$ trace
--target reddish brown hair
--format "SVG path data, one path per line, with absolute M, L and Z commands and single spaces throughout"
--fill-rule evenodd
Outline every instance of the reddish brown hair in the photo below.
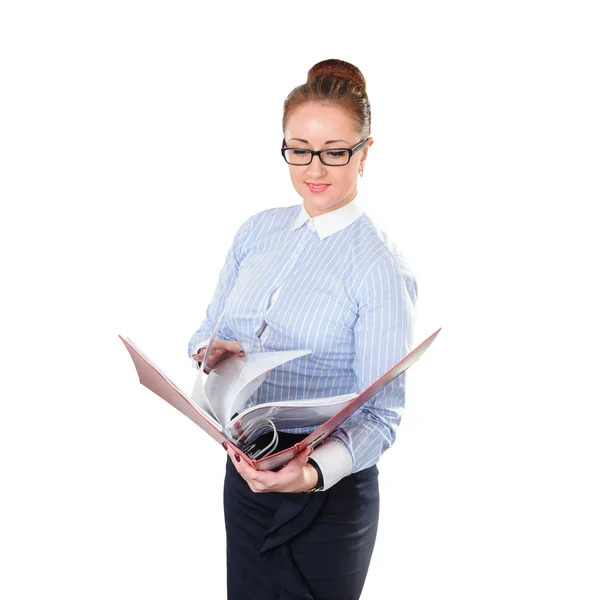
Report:
M 355 129 L 361 140 L 370 136 L 371 128 L 371 109 L 366 90 L 366 81 L 360 70 L 350 63 L 336 59 L 328 59 L 317 63 L 308 71 L 307 82 L 293 89 L 284 102 L 283 119 L 282 124 L 284 132 L 291 114 L 299 107 L 307 102 L 316 102 L 325 106 L 336 106 L 345 111 L 355 121 Z

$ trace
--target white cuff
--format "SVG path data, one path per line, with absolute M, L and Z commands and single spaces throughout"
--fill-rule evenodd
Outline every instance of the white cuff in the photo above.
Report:
M 192 354 L 196 354 L 198 353 L 200 349 L 207 347 L 210 340 L 210 338 L 208 338 L 200 343 Z M 199 369 L 200 364 L 195 359 L 191 358 L 193 368 L 198 369 Z
M 310 456 L 319 466 L 323 475 L 323 491 L 331 487 L 341 479 L 352 473 L 353 463 L 352 457 L 349 451 L 341 441 L 337 441 L 333 438 L 324 442 L 313 451 Z

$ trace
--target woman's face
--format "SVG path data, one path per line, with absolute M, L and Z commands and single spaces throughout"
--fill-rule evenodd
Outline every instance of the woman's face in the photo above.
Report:
M 350 162 L 344 166 L 326 166 L 315 155 L 308 166 L 288 165 L 293 186 L 302 198 L 305 209 L 313 217 L 339 208 L 348 203 L 356 196 L 358 171 L 366 159 L 368 148 L 374 141 L 370 137 L 364 147 L 351 157 Z M 286 146 L 291 147 L 315 150 L 331 148 L 353 148 L 360 140 L 355 131 L 354 123 L 346 113 L 337 107 L 323 106 L 313 102 L 308 102 L 296 109 L 289 117 L 284 133 Z M 307 183 L 328 184 L 327 188 L 320 192 L 312 191 Z

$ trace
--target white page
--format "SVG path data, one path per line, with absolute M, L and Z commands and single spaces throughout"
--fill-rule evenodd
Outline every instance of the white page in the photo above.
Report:
M 254 393 L 262 383 L 271 369 L 291 360 L 310 353 L 310 349 L 282 351 L 250 353 L 243 357 L 233 356 L 222 361 L 210 373 L 205 383 L 204 390 L 216 417 L 224 425 Z
M 196 404 L 202 408 L 219 422 L 219 418 L 212 407 L 205 390 L 204 375 L 203 375 L 207 360 L 211 353 L 221 322 L 224 317 L 224 309 L 220 316 L 218 317 L 216 325 L 211 335 L 202 360 L 199 366 L 198 371 L 199 371 L 192 392 L 192 398 Z
M 205 393 L 203 370 L 199 369 L 192 391 L 191 397 L 194 404 L 210 415 L 214 419 L 219 422 L 219 420 L 208 399 L 206 392 Z

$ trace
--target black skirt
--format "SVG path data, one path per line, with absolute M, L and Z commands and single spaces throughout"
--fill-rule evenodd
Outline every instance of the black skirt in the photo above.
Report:
M 379 516 L 379 493 L 377 464 L 347 476 L 328 490 L 314 493 L 253 493 L 228 457 L 224 485 L 224 507 L 227 542 L 227 600 L 358 600 L 363 588 L 375 542 Z M 307 434 L 296 435 L 281 433 L 278 451 L 302 440 Z

